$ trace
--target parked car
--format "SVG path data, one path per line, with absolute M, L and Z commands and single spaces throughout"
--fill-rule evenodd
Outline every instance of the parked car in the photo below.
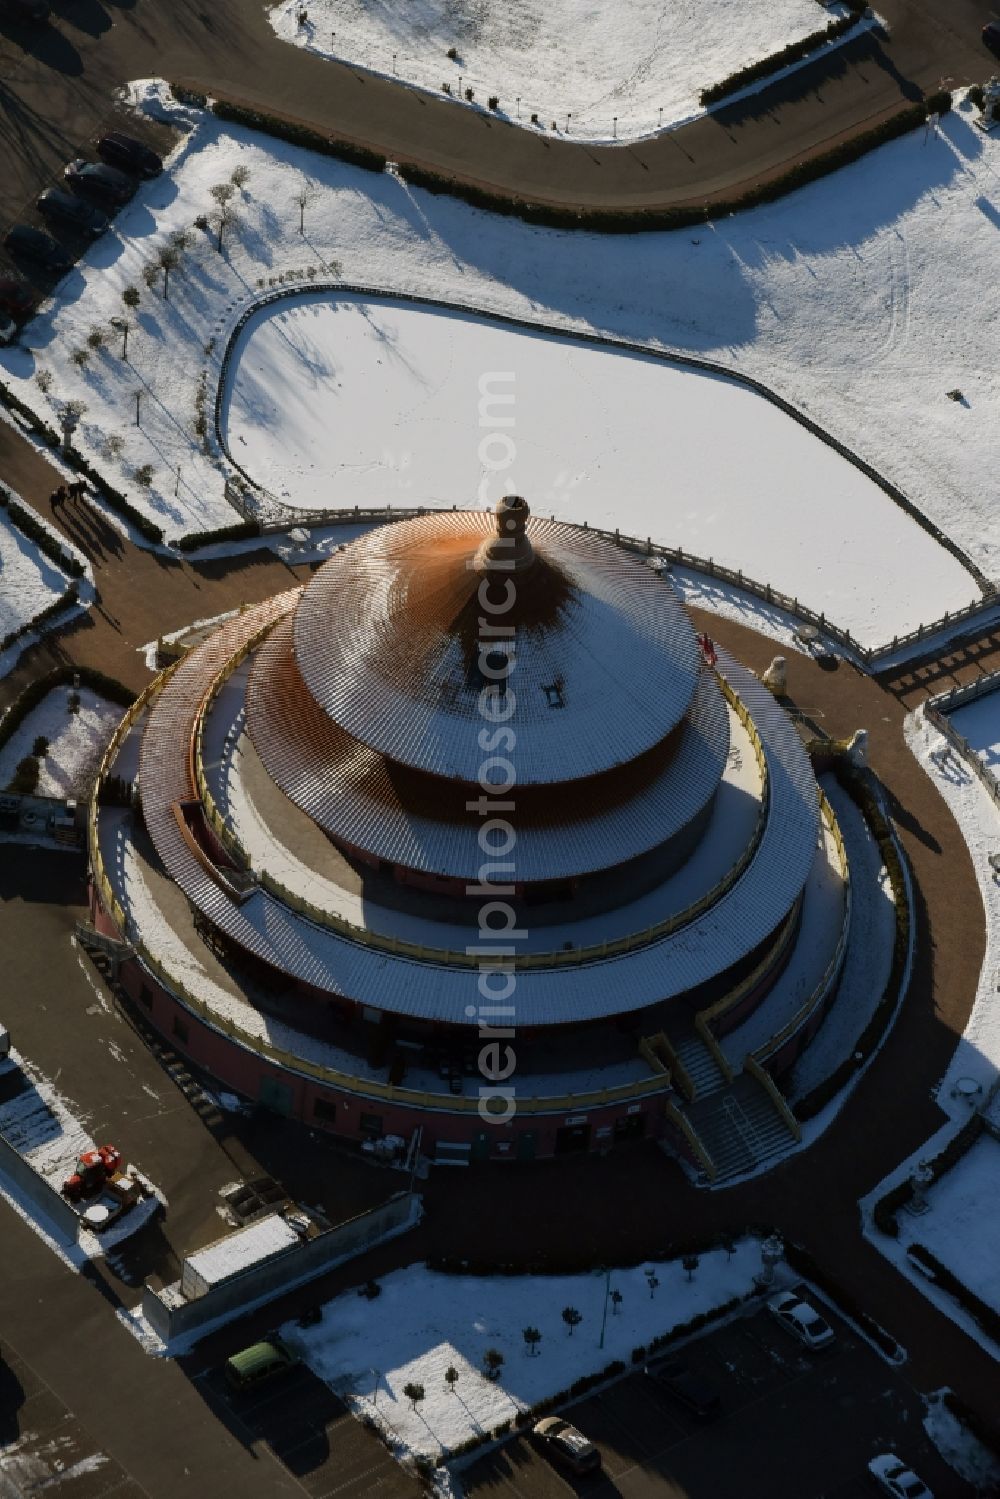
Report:
M 789 1290 L 780 1294 L 768 1301 L 768 1310 L 778 1323 L 807 1347 L 814 1351 L 828 1347 L 836 1340 L 833 1330 L 808 1302 L 804 1301 Z
M 137 184 L 132 177 L 105 163 L 91 163 L 79 157 L 65 168 L 64 176 L 73 190 L 94 196 L 103 202 L 118 205 L 125 203 L 133 196 Z
M 46 0 L 0 0 L 0 16 L 13 21 L 26 21 L 38 24 L 46 22 L 49 18 L 50 8 Z
M 247 1389 L 288 1371 L 299 1362 L 297 1357 L 278 1336 L 274 1335 L 267 1339 L 250 1346 L 227 1359 L 224 1368 L 225 1376 L 230 1386 L 237 1390 Z
M 4 244 L 10 254 L 15 258 L 32 261 L 51 271 L 66 271 L 74 263 L 62 246 L 44 231 L 18 223 L 5 235 Z
M 27 282 L 14 278 L 0 278 L 0 311 L 23 318 L 31 314 L 36 302 L 36 295 L 33 289 Z
M 718 1392 L 710 1382 L 690 1369 L 682 1360 L 670 1360 L 645 1366 L 645 1373 L 658 1384 L 673 1398 L 688 1409 L 690 1413 L 700 1420 L 711 1420 L 722 1413 L 722 1403 Z
M 869 1471 L 875 1479 L 882 1491 L 893 1499 L 933 1499 L 933 1494 L 920 1478 L 892 1453 L 880 1455 L 872 1459 L 868 1465 Z
M 575 1473 L 585 1473 L 597 1470 L 601 1465 L 600 1453 L 579 1430 L 560 1417 L 545 1417 L 533 1426 L 533 1434 L 544 1450 L 559 1462 L 564 1464 Z
M 985 25 L 982 32 L 982 39 L 985 46 L 995 54 L 1000 56 L 1000 21 L 992 20 Z
M 109 227 L 108 216 L 96 207 L 70 192 L 56 188 L 45 189 L 37 200 L 37 206 L 41 214 L 48 219 L 65 224 L 79 231 L 95 236 L 100 235 Z
M 103 161 L 114 167 L 144 179 L 154 178 L 163 171 L 162 159 L 149 146 L 127 135 L 119 132 L 110 132 L 97 139 L 96 150 Z

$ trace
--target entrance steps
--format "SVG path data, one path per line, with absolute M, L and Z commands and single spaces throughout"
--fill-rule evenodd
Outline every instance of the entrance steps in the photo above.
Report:
M 726 1083 L 684 1107 L 686 1118 L 704 1146 L 717 1171 L 712 1183 L 716 1185 L 751 1171 L 767 1161 L 786 1152 L 796 1141 L 794 1134 L 763 1085 L 748 1072 L 742 1072 L 730 1083 Z

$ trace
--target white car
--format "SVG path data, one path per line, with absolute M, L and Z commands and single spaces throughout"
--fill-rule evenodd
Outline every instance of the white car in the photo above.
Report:
M 791 1292 L 783 1292 L 768 1301 L 768 1310 L 779 1324 L 811 1350 L 820 1350 L 832 1344 L 836 1338 L 833 1330 L 811 1305 Z
M 562 1418 L 549 1416 L 537 1422 L 533 1428 L 534 1437 L 549 1453 L 576 1473 L 581 1474 L 597 1470 L 601 1465 L 600 1453 L 580 1431 Z
M 932 1492 L 915 1473 L 911 1470 L 894 1454 L 888 1453 L 873 1458 L 868 1465 L 869 1470 L 882 1490 L 893 1499 L 933 1499 Z

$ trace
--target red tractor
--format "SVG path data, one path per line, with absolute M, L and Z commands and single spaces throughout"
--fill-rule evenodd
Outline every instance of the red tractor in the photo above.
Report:
M 83 1153 L 79 1156 L 75 1172 L 62 1185 L 62 1194 L 71 1202 L 76 1202 L 93 1196 L 100 1192 L 107 1182 L 120 1169 L 122 1158 L 116 1146 L 108 1144 Z

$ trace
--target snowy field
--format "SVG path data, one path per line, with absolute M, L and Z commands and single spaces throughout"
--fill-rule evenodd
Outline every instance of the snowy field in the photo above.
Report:
M 17 528 L 10 523 L 4 511 L 0 508 L 0 640 L 24 626 L 65 593 L 71 580 L 57 567 Z
M 39 757 L 40 771 L 36 795 L 62 799 L 83 796 L 87 791 L 106 747 L 125 710 L 86 688 L 80 688 L 80 707 L 75 715 L 67 710 L 71 686 L 61 686 L 53 690 L 32 710 L 0 751 L 0 788 L 9 783 L 20 760 L 31 754 L 34 739 L 41 734 L 50 741 L 46 754 Z
M 814 0 L 647 0 L 619 0 L 613 5 L 580 5 L 578 0 L 483 0 L 459 7 L 453 0 L 375 0 L 284 0 L 271 11 L 271 23 L 281 39 L 438 93 L 447 80 L 454 95 L 471 86 L 478 103 L 498 94 L 504 114 L 527 123 L 538 112 L 540 125 L 590 139 L 611 139 L 616 115 L 618 138 L 635 138 L 697 113 L 702 89 L 824 27 L 831 15 Z
M 192 129 L 163 178 L 148 184 L 62 284 L 58 295 L 0 360 L 22 397 L 50 422 L 69 398 L 86 402 L 80 445 L 170 535 L 233 522 L 217 457 L 203 451 L 194 430 L 197 377 L 205 369 L 211 399 L 228 328 L 270 279 L 324 275 L 419 295 L 452 297 L 485 312 L 507 312 L 570 329 L 595 330 L 707 357 L 764 380 L 891 478 L 994 577 L 1000 577 L 1000 538 L 991 479 L 1000 464 L 999 382 L 991 333 L 1000 316 L 1000 284 L 994 274 L 998 139 L 983 136 L 960 111 L 946 117 L 938 139 L 918 132 L 775 204 L 694 232 L 599 237 L 534 228 L 407 188 L 394 177 L 363 172 L 190 112 Z M 909 527 L 914 546 L 899 546 L 898 513 L 885 504 L 852 525 L 806 475 L 801 500 L 817 542 L 807 570 L 784 565 L 786 536 L 762 518 L 756 522 L 769 550 L 768 581 L 782 567 L 786 589 L 820 611 L 837 592 L 836 568 L 849 551 L 869 560 L 872 578 L 897 600 L 913 577 L 902 619 L 885 606 L 871 619 L 872 587 L 841 621 L 871 639 L 892 637 L 919 613 L 929 620 L 973 596 L 972 584 L 942 551 L 932 587 L 927 584 L 925 537 Z M 69 356 L 122 311 L 121 290 L 135 284 L 142 296 L 126 365 L 112 340 L 80 369 Z M 250 171 L 221 255 L 213 233 L 192 229 L 193 220 L 214 210 L 210 191 L 238 166 Z M 194 236 L 170 280 L 168 301 L 141 276 L 171 234 L 183 228 Z M 364 459 L 365 470 L 400 449 L 394 434 L 414 413 L 386 410 L 381 445 Z M 739 492 L 715 495 L 719 532 L 751 529 L 738 515 Z M 618 524 L 640 532 L 649 512 L 622 493 Z M 450 469 L 480 438 L 469 431 L 461 453 L 442 450 L 439 483 L 451 484 Z M 687 542 L 673 527 L 686 510 L 682 495 L 670 505 L 663 543 Z M 47 397 L 33 381 L 39 369 L 54 372 L 55 385 Z M 300 237 L 298 193 L 305 182 L 311 193 Z M 134 426 L 134 390 L 141 389 L 142 426 Z M 153 471 L 146 489 L 134 477 L 147 463 Z M 155 86 L 136 92 L 157 109 Z M 727 444 L 717 431 L 705 456 Z M 564 458 L 567 479 L 576 472 L 572 452 Z M 965 405 L 946 398 L 952 388 L 963 390 Z M 773 465 L 779 481 L 785 454 L 778 450 Z M 727 560 L 751 570 L 732 548 Z M 186 111 L 161 106 L 183 121 Z
M 878 641 L 888 619 L 900 633 L 919 624 L 928 593 L 946 592 L 954 609 L 974 595 L 969 575 L 860 471 L 779 409 L 735 382 L 672 367 L 659 360 L 513 329 L 488 320 L 400 302 L 306 293 L 252 318 L 235 344 L 222 424 L 229 448 L 253 480 L 288 504 L 306 507 L 492 504 L 508 488 L 526 496 L 536 513 L 672 540 L 794 594 L 802 577 L 815 576 L 812 597 L 829 616 Z M 888 550 L 908 556 L 908 569 L 888 572 L 856 539 L 871 524 Z M 838 538 L 817 551 L 816 514 L 837 518 Z M 483 372 L 488 410 L 504 421 L 483 438 Z M 387 432 L 386 411 L 396 414 Z
M 965 704 L 949 714 L 949 719 L 956 731 L 964 737 L 971 748 L 995 775 L 1000 771 L 1000 691 L 991 691 Z
M 898 1218 L 902 1246 L 915 1242 L 922 1244 L 981 1300 L 1000 1314 L 1000 1142 L 986 1134 L 927 1192 L 931 1210 L 918 1218 L 901 1211 Z
M 381 1296 L 370 1301 L 351 1291 L 324 1306 L 322 1322 L 309 1330 L 287 1323 L 281 1333 L 317 1374 L 350 1402 L 357 1414 L 374 1417 L 397 1446 L 414 1455 L 436 1457 L 514 1417 L 517 1412 L 565 1389 L 579 1376 L 600 1371 L 617 1358 L 629 1363 L 632 1349 L 705 1311 L 751 1292 L 753 1278 L 762 1268 L 758 1241 L 743 1240 L 729 1260 L 723 1249 L 703 1255 L 690 1283 L 679 1261 L 654 1266 L 658 1285 L 651 1294 L 644 1267 L 611 1271 L 610 1288 L 623 1296 L 617 1315 L 609 1298 L 603 1347 L 599 1346 L 606 1293 L 606 1275 L 469 1277 L 440 1274 L 414 1264 L 383 1279 Z M 496 1382 L 483 1376 L 483 1359 L 487 1349 L 497 1349 L 504 1357 Z M 407 1384 L 422 1384 L 426 1395 L 415 1410 L 403 1391 Z M 561 1314 L 564 1308 L 574 1307 L 583 1318 L 571 1333 Z M 542 1334 L 533 1357 L 522 1335 L 527 1326 Z M 443 1378 L 450 1367 L 459 1373 L 453 1388 Z

